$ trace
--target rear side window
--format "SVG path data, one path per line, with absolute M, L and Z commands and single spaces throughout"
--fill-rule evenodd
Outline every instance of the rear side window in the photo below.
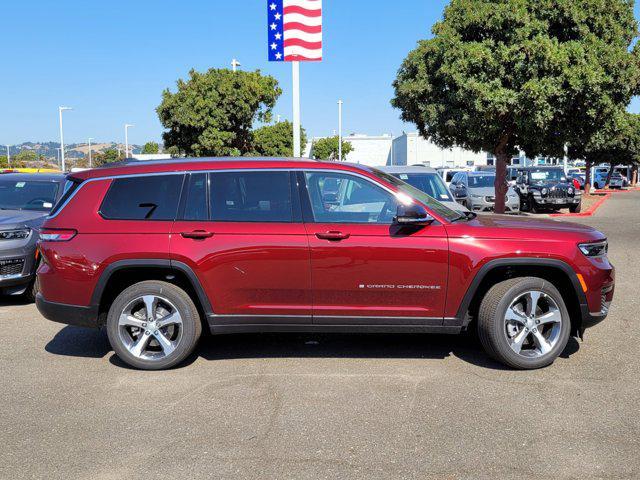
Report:
M 291 198 L 290 175 L 288 171 L 252 171 L 248 172 L 218 172 L 210 174 L 210 188 L 211 220 L 216 221 L 243 222 L 292 222 L 292 203 Z
M 50 216 L 54 215 L 59 212 L 62 207 L 75 192 L 79 188 L 83 180 L 72 177 L 67 177 L 64 184 L 63 190 L 63 194 L 59 200 L 58 200 L 49 214 Z
M 158 176 L 147 176 L 120 178 L 114 180 L 103 201 L 100 212 L 103 218 L 117 220 L 174 220 L 177 213 L 178 203 L 184 175 L 160 175 Z

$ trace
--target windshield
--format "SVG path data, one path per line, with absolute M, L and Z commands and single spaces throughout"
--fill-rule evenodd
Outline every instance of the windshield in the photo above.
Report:
M 435 173 L 393 173 L 392 175 L 420 190 L 426 193 L 437 200 L 442 201 L 453 201 L 453 200 L 441 177 Z
M 48 212 L 53 207 L 59 186 L 56 182 L 38 181 L 20 181 L 4 179 L 0 181 L 0 209 L 5 210 L 30 210 Z
M 565 177 L 564 173 L 562 169 L 541 169 L 537 170 L 532 170 L 529 172 L 531 183 L 541 183 L 551 181 L 558 181 L 556 182 L 564 181 Z
M 435 213 L 451 222 L 464 217 L 457 212 L 444 205 L 429 195 L 409 184 L 401 180 L 390 174 L 372 168 L 371 171 L 380 178 L 397 187 L 402 192 L 417 200 L 425 205 Z
M 468 179 L 469 187 L 470 188 L 494 187 L 496 175 L 486 174 L 483 175 L 469 175 Z

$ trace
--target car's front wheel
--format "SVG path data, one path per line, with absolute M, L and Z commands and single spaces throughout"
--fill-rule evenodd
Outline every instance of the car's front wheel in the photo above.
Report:
M 480 341 L 489 355 L 508 366 L 521 369 L 534 369 L 550 365 L 565 348 L 570 334 L 570 318 L 564 301 L 558 290 L 546 280 L 535 277 L 522 277 L 507 280 L 494 285 L 487 293 L 481 303 L 478 316 L 478 329 Z
M 112 304 L 107 317 L 107 330 L 110 343 L 117 355 L 125 362 L 133 367 L 148 370 L 156 370 L 170 368 L 182 362 L 194 349 L 201 334 L 202 327 L 198 310 L 190 297 L 184 290 L 170 283 L 159 281 L 143 281 L 127 288 L 120 293 Z
M 581 202 L 575 205 L 571 205 L 569 208 L 570 213 L 580 213 L 581 211 Z

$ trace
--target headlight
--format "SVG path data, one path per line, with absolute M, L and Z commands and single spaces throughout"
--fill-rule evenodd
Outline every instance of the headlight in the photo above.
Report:
M 608 251 L 608 241 L 599 241 L 601 242 L 587 243 L 579 244 L 578 246 L 581 251 L 585 256 L 590 257 L 601 257 L 606 255 Z
M 543 196 L 548 194 L 548 189 L 546 188 L 542 188 L 541 191 L 541 193 Z
M 27 228 L 23 229 L 11 230 L 0 231 L 0 240 L 7 240 L 26 239 L 29 235 L 32 229 Z

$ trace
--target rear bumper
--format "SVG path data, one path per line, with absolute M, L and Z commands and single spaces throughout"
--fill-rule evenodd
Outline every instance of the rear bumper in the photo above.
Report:
M 49 320 L 60 323 L 77 326 L 95 328 L 99 328 L 98 315 L 98 307 L 71 305 L 47 301 L 41 293 L 38 293 L 36 297 L 36 305 L 40 313 Z

